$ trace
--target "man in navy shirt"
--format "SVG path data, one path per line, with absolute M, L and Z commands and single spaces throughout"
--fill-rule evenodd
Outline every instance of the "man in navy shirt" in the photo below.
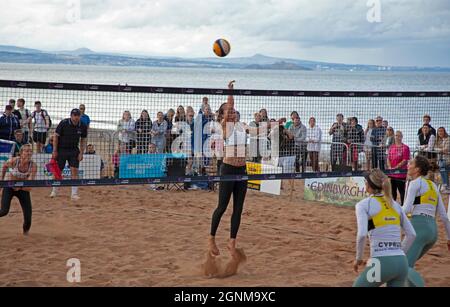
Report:
M 62 120 L 56 128 L 53 140 L 53 151 L 52 158 L 56 160 L 60 169 L 63 170 L 67 161 L 71 171 L 71 179 L 78 179 L 78 170 L 80 162 L 83 160 L 83 154 L 86 149 L 86 147 L 88 128 L 81 120 L 81 111 L 78 109 L 72 109 L 70 118 Z M 72 187 L 72 200 L 77 200 L 79 199 L 77 187 Z M 53 188 L 51 195 L 51 197 L 56 197 L 57 193 L 57 189 Z
M 437 136 L 435 128 L 432 127 L 430 123 L 431 121 L 431 116 L 427 114 L 426 113 L 423 117 L 423 123 L 422 127 L 418 130 L 418 134 L 417 135 L 419 136 L 423 134 L 422 129 L 423 125 L 428 125 L 430 127 L 430 131 L 432 135 Z

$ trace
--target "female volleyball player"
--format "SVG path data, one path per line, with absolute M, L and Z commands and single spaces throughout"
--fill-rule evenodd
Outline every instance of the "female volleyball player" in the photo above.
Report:
M 390 287 L 400 287 L 405 286 L 408 273 L 408 262 L 405 254 L 413 243 L 415 236 L 415 232 L 410 222 L 402 210 L 400 205 L 392 199 L 392 193 L 390 180 L 380 169 L 375 169 L 365 175 L 366 191 L 371 195 L 356 205 L 356 212 L 358 229 L 356 249 L 356 259 L 354 262 L 354 269 L 357 273 L 359 266 L 364 264 L 363 258 L 366 236 L 369 235 L 371 252 L 371 258 L 367 267 L 359 276 L 354 283 L 354 287 L 378 287 L 385 283 Z M 403 229 L 405 233 L 405 239 L 402 245 L 401 238 L 401 230 Z M 379 270 L 377 275 L 373 270 Z
M 221 124 L 223 130 L 224 144 L 224 156 L 220 171 L 220 175 L 246 175 L 246 148 L 247 134 L 251 128 L 246 125 L 239 123 L 234 105 L 234 97 L 230 94 L 226 104 L 223 108 L 223 117 Z M 219 193 L 218 206 L 215 210 L 212 216 L 211 229 L 209 240 L 209 250 L 211 255 L 215 256 L 219 255 L 219 250 L 214 239 L 221 219 L 225 212 L 232 195 L 233 197 L 233 210 L 231 222 L 230 240 L 228 244 L 228 248 L 233 258 L 239 256 L 236 250 L 236 239 L 240 224 L 243 207 L 247 190 L 247 181 L 221 181 L 219 187 Z M 228 86 L 231 91 L 234 87 L 234 81 L 231 81 Z
M 430 163 L 426 157 L 418 156 L 409 162 L 408 169 L 408 175 L 412 180 L 409 182 L 406 193 L 406 197 L 403 209 L 406 214 L 411 217 L 411 222 L 417 234 L 417 237 L 407 255 L 409 266 L 413 268 L 418 260 L 424 256 L 433 246 L 436 242 L 438 237 L 438 233 L 436 221 L 436 214 L 438 214 L 445 226 L 447 237 L 447 247 L 450 252 L 450 224 L 442 198 L 435 184 L 430 180 L 425 177 L 431 169 Z
M 34 180 L 36 175 L 37 169 L 36 163 L 32 162 L 32 146 L 29 144 L 24 144 L 19 151 L 19 157 L 12 158 L 5 163 L 2 168 L 2 172 L 1 176 L 2 180 L 5 180 L 5 176 L 8 169 L 9 169 L 9 180 L 15 181 Z M 24 235 L 28 234 L 31 227 L 32 211 L 31 197 L 30 194 L 31 188 L 15 188 L 5 187 L 3 189 L 1 201 L 0 217 L 6 216 L 9 212 L 12 199 L 14 196 L 18 198 L 22 209 L 24 218 L 23 229 Z

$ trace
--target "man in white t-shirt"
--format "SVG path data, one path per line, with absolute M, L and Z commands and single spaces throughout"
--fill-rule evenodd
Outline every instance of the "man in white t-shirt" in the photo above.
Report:
M 36 100 L 35 105 L 35 110 L 32 114 L 32 118 L 34 122 L 33 136 L 33 140 L 36 144 L 37 152 L 40 153 L 42 152 L 46 142 L 47 136 L 47 132 L 49 128 L 49 117 L 47 112 L 41 108 L 41 102 Z

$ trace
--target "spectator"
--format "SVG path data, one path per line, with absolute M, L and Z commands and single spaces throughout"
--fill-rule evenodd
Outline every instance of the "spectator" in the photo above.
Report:
M 446 194 L 450 194 L 449 177 L 449 172 L 445 169 L 450 166 L 450 140 L 449 136 L 444 127 L 440 127 L 437 132 L 437 136 L 435 150 L 439 154 L 439 159 L 438 161 L 440 169 L 442 184 L 442 192 Z
M 349 145 L 352 164 L 353 170 L 356 171 L 358 170 L 359 153 L 363 151 L 364 135 L 364 130 L 362 126 L 358 124 L 358 120 L 356 117 L 352 117 L 350 126 L 348 128 L 347 137 L 347 141 Z
M 158 154 L 159 153 L 164 153 L 164 150 L 166 146 L 166 135 L 168 122 L 164 119 L 164 115 L 162 112 L 158 112 L 157 115 L 157 120 L 153 122 L 152 127 L 151 136 L 152 134 L 152 143 L 154 143 L 157 147 Z
M 316 120 L 313 116 L 309 120 L 309 126 L 307 129 L 307 135 L 305 140 L 308 144 L 307 143 L 307 148 L 308 154 L 310 158 L 313 172 L 320 172 L 319 163 L 319 155 L 321 147 L 322 136 L 322 132 L 320 127 L 316 126 Z
M 31 116 L 34 121 L 33 137 L 33 141 L 36 143 L 36 147 L 37 153 L 41 153 L 46 142 L 47 138 L 47 133 L 50 127 L 50 118 L 46 110 L 42 109 L 42 105 L 40 101 L 35 101 L 35 110 Z
M 153 143 L 151 143 L 149 144 L 148 153 L 153 154 L 157 153 L 157 146 Z
M 49 154 L 53 153 L 53 143 L 54 135 L 50 135 L 48 139 L 48 144 L 44 147 L 43 152 L 47 154 Z
M 403 135 L 401 131 L 396 131 L 395 136 L 395 142 L 389 149 L 388 154 L 387 165 L 388 169 L 395 170 L 408 170 L 408 162 L 410 159 L 410 151 L 409 147 L 402 142 L 403 138 Z M 405 185 L 407 174 L 393 174 L 389 175 L 391 182 L 393 199 L 397 201 L 397 190 L 400 195 L 401 205 L 403 205 L 405 196 Z
M 190 155 L 189 153 L 186 169 L 186 173 L 192 175 L 194 175 L 196 170 L 194 169 L 197 165 L 194 165 L 194 128 L 195 130 L 194 123 L 195 125 L 194 118 L 194 111 L 193 109 L 188 107 L 186 115 L 187 117 L 185 125 L 189 126 L 189 130 L 187 131 L 181 131 L 182 135 L 183 143 L 189 145 L 185 145 L 189 149 Z
M 16 129 L 14 133 L 15 137 L 15 146 L 14 157 L 18 156 L 19 153 L 22 146 L 26 144 L 23 131 L 20 129 L 17 130 Z
M 346 122 L 347 128 L 350 127 L 351 123 L 353 117 L 348 117 Z
M 15 136 L 14 134 L 16 130 L 20 129 L 20 125 L 19 120 L 12 112 L 13 112 L 13 107 L 9 104 L 5 106 L 5 110 L 4 114 L 0 117 L 0 139 L 11 141 L 15 141 Z
M 224 118 L 224 109 L 226 105 L 226 103 L 223 103 L 216 112 L 216 121 L 220 123 L 221 123 Z
M 90 118 L 86 113 L 85 115 L 86 107 L 84 104 L 80 104 L 79 109 L 81 113 L 81 122 L 85 125 L 86 125 L 89 130 L 90 126 L 90 122 L 91 122 Z
M 253 163 L 261 163 L 260 143 L 261 136 L 260 133 L 262 129 L 258 129 L 260 128 L 261 120 L 261 115 L 258 111 L 257 113 L 254 113 L 254 120 L 248 125 L 251 127 L 257 129 L 257 135 L 253 136 L 250 137 L 250 152 L 252 159 Z M 263 136 L 264 139 L 268 136 Z
M 295 173 L 296 168 L 295 166 L 296 156 L 294 150 L 295 141 L 294 140 L 294 134 L 285 128 L 282 122 L 279 122 L 279 124 L 272 133 L 279 133 L 279 145 L 278 147 L 279 151 L 279 155 L 278 166 L 282 168 L 282 173 Z
M 20 122 L 22 118 L 21 116 L 21 113 L 17 110 L 15 108 L 16 104 L 16 100 L 12 99 L 9 100 L 9 105 L 11 105 L 13 110 L 12 113 L 14 115 L 19 119 Z
M 383 140 L 383 146 L 385 149 L 386 155 L 388 154 L 389 150 L 389 148 L 393 145 L 395 141 L 395 137 L 394 130 L 393 128 L 389 126 L 386 131 L 386 134 Z
M 285 127 L 286 129 L 290 129 L 290 128 L 293 124 L 296 117 L 300 117 L 298 113 L 299 112 L 293 111 L 290 116 L 291 120 L 290 121 L 286 123 Z
M 202 147 L 206 141 L 208 137 L 208 134 L 206 133 L 208 129 L 205 128 L 206 125 L 213 121 L 212 112 L 211 107 L 208 105 L 204 105 L 202 111 L 203 116 L 202 117 Z
M 21 98 L 17 100 L 17 103 L 18 111 L 20 115 L 20 122 L 21 128 L 24 134 L 24 139 L 25 143 L 29 143 L 30 141 L 30 132 L 32 129 L 32 116 L 31 112 L 27 109 L 25 107 L 25 99 Z
M 70 118 L 65 119 L 60 122 L 55 131 L 53 142 L 53 153 L 52 158 L 57 161 L 59 169 L 63 170 L 65 167 L 67 161 L 70 168 L 72 181 L 78 179 L 78 171 L 80 162 L 83 160 L 83 155 L 85 151 L 88 132 L 87 126 L 81 122 L 81 113 L 79 109 L 73 109 L 70 114 Z M 71 200 L 79 200 L 78 187 L 72 187 L 72 191 Z M 57 196 L 57 189 L 54 187 L 50 196 L 53 198 Z
M 96 153 L 95 146 L 92 144 L 88 144 L 86 150 L 85 154 L 88 155 L 96 155 Z M 102 158 L 100 161 L 100 172 L 102 173 L 104 169 L 104 162 Z
M 296 166 L 296 172 L 300 172 L 300 164 L 302 168 L 302 172 L 306 172 L 307 149 L 307 145 L 305 141 L 307 134 L 307 129 L 305 125 L 303 125 L 299 116 L 294 114 L 292 118 L 294 123 L 288 129 L 293 136 L 294 140 L 294 150 L 296 158 L 295 164 Z
M 422 128 L 422 132 L 419 136 L 418 145 L 420 151 L 420 155 L 424 156 L 432 162 L 436 159 L 436 154 L 432 152 L 434 148 L 436 141 L 436 137 L 431 132 L 431 128 L 429 124 L 424 124 Z
M 122 118 L 119 122 L 117 128 L 117 129 L 119 133 L 119 143 L 121 144 L 125 144 L 125 148 L 127 152 L 127 153 L 131 153 L 136 144 L 136 131 L 135 122 L 132 117 L 130 112 L 126 110 L 123 114 Z
M 195 112 L 192 106 L 188 106 L 187 108 L 186 106 L 186 118 L 188 114 L 190 113 L 194 116 L 192 117 L 195 118 Z
M 112 163 L 114 167 L 114 178 L 119 179 L 120 177 L 120 159 L 121 155 L 124 155 L 129 154 L 127 150 L 127 148 L 125 144 L 119 142 L 119 144 L 117 148 L 112 157 Z
M 329 135 L 332 135 L 331 155 L 331 160 L 332 170 L 335 171 L 336 169 L 336 165 L 345 165 L 345 149 L 346 149 L 345 145 L 347 137 L 348 129 L 348 125 L 344 122 L 344 118 L 343 114 L 336 114 L 336 122 L 332 126 L 329 131 Z
M 372 165 L 372 152 L 373 144 L 371 140 L 373 130 L 375 126 L 375 122 L 373 119 L 369 119 L 367 127 L 365 131 L 365 144 L 364 142 L 365 147 L 366 167 L 367 170 L 371 170 L 373 168 Z
M 261 114 L 261 122 L 269 122 L 269 119 L 268 114 L 266 109 L 261 109 L 259 113 Z
M 431 121 L 431 116 L 427 114 L 426 113 L 423 117 L 423 123 L 422 127 L 418 130 L 418 134 L 416 135 L 421 135 L 423 131 L 423 129 L 422 131 L 423 125 L 428 125 L 430 129 L 430 133 L 435 136 L 436 136 L 436 130 L 432 127 L 430 123 Z
M 202 111 L 205 106 L 209 106 L 209 101 L 208 97 L 203 97 L 202 102 L 202 104 L 200 108 L 199 112 L 201 115 L 203 111 Z
M 148 113 L 147 110 L 142 110 L 140 118 L 136 121 L 137 143 L 137 154 L 143 154 L 147 153 L 151 140 L 152 122 Z
M 174 135 L 172 135 L 173 124 L 175 115 L 175 111 L 173 109 L 169 109 L 164 118 L 164 119 L 167 123 L 167 128 L 165 136 L 166 137 L 165 148 L 165 152 L 170 153 L 173 140 L 174 140 Z
M 186 121 L 186 115 L 184 107 L 181 104 L 177 109 L 175 119 L 174 121 L 177 122 L 181 122 Z
M 239 111 L 236 111 L 236 121 L 239 122 L 240 122 L 241 118 L 241 115 Z
M 383 120 L 382 125 L 383 128 L 387 129 L 389 126 L 389 122 L 387 120 Z
M 210 131 L 213 126 L 213 119 L 211 107 L 207 104 L 203 105 L 201 120 L 202 120 L 202 124 L 201 145 L 200 152 L 202 153 L 208 140 L 209 136 L 208 131 Z M 208 167 L 212 161 L 212 159 L 208 157 L 203 156 L 203 158 L 197 160 L 198 165 L 197 167 L 200 175 L 206 175 L 206 167 Z M 206 189 L 213 187 L 205 182 L 201 182 L 196 186 Z M 197 145 L 194 140 L 194 145 Z
M 372 149 L 372 168 L 378 168 L 381 170 L 385 170 L 385 153 L 383 152 L 383 148 L 382 143 L 384 138 L 386 134 L 386 129 L 382 127 L 383 118 L 381 116 L 377 116 L 375 123 L 375 128 L 373 128 L 371 137 L 371 141 L 374 147 Z

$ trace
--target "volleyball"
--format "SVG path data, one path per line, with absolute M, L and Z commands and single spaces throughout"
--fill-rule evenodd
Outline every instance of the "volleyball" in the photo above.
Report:
M 219 39 L 215 41 L 213 46 L 213 50 L 216 55 L 220 57 L 224 57 L 226 56 L 230 53 L 231 49 L 230 45 L 228 41 L 224 39 Z

